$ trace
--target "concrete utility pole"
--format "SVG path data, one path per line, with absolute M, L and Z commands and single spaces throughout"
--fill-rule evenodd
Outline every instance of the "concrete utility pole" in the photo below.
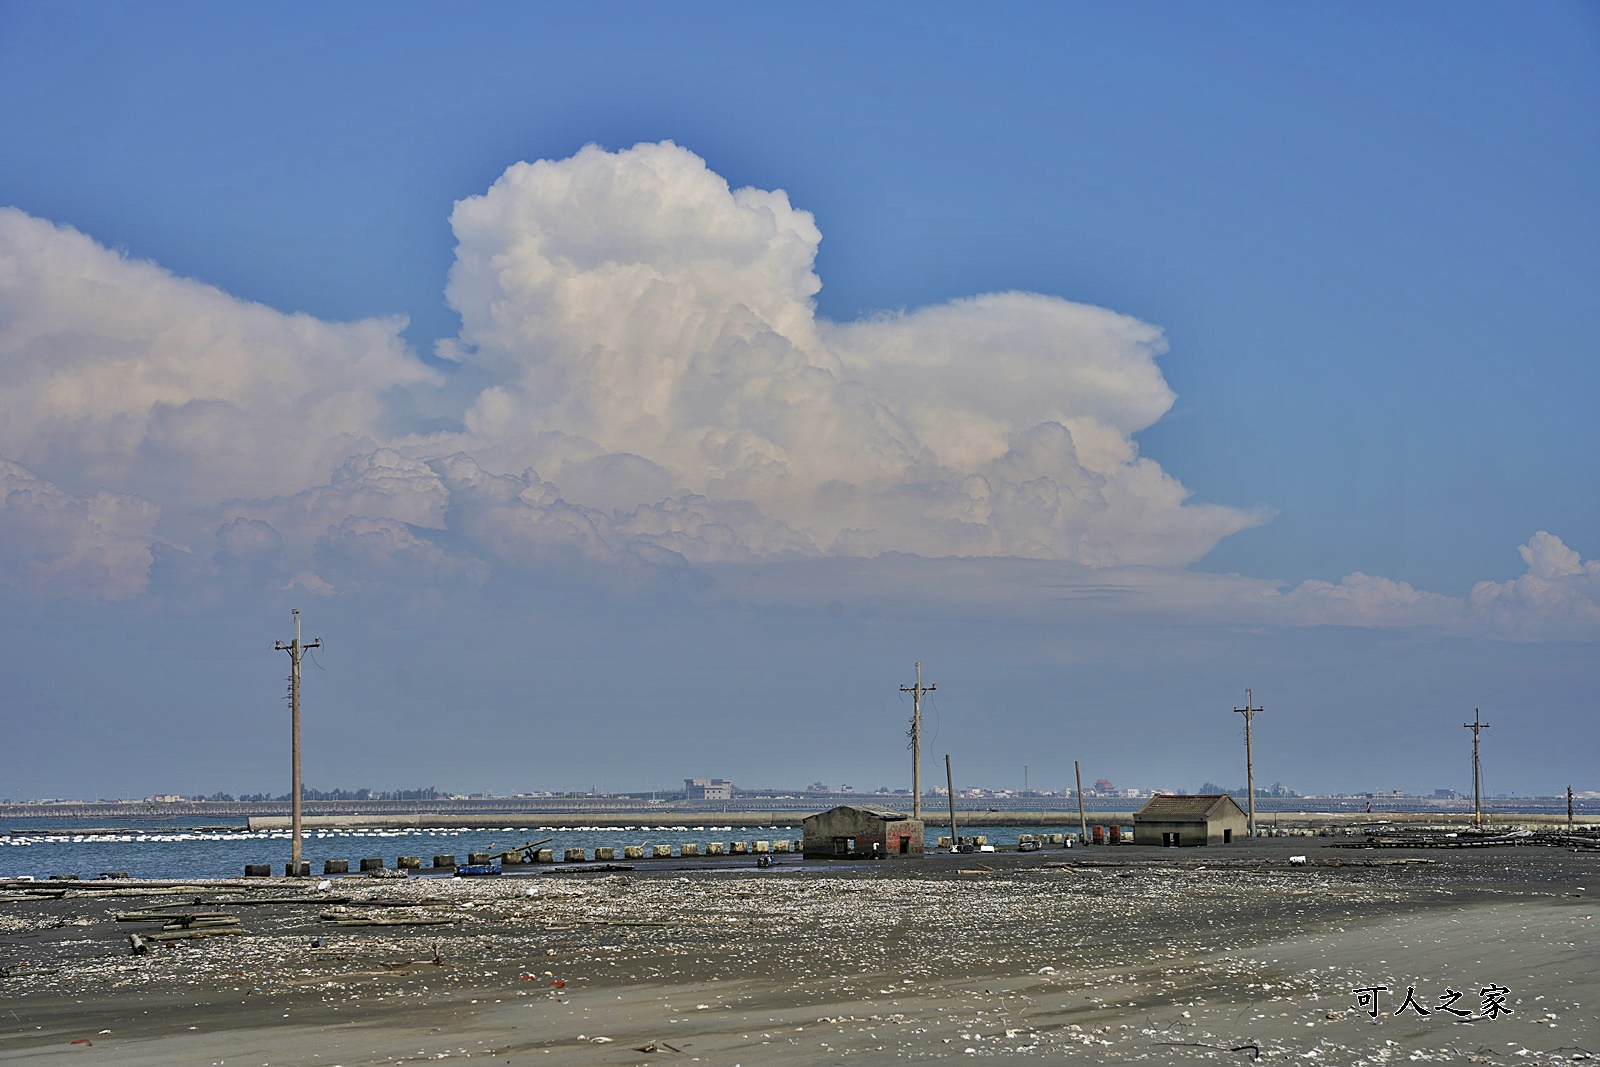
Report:
M 1471 723 L 1463 723 L 1463 727 L 1473 730 L 1473 776 L 1474 798 L 1474 822 L 1475 828 L 1481 828 L 1482 824 L 1481 805 L 1481 782 L 1479 752 L 1479 742 L 1481 730 L 1488 728 L 1490 724 L 1480 722 L 1480 710 L 1475 708 L 1475 720 Z
M 1087 838 L 1087 830 L 1079 761 L 1075 759 L 1074 764 L 1078 807 L 1080 818 L 1080 842 L 1085 842 Z
M 1250 838 L 1256 837 L 1256 821 L 1253 780 L 1253 754 L 1251 736 L 1251 721 L 1254 714 L 1265 710 L 1260 707 L 1252 707 L 1252 690 L 1247 688 L 1246 708 L 1232 710 L 1245 716 L 1245 735 L 1247 758 L 1248 828 Z
M 953 786 L 953 775 L 950 757 L 947 753 L 945 759 L 947 774 L 947 791 L 949 806 L 952 848 L 958 847 L 959 843 L 957 831 L 955 797 Z
M 913 753 L 913 818 L 922 819 L 921 806 L 922 796 L 920 772 L 920 743 L 921 715 L 920 710 L 921 700 L 924 693 L 935 691 L 936 685 L 923 686 L 922 682 L 921 665 L 920 661 L 915 664 L 916 672 L 916 683 L 912 686 L 901 685 L 899 691 L 913 693 L 913 711 L 912 726 L 909 734 Z
M 1567 814 L 1568 832 L 1572 834 L 1574 827 L 1573 790 L 1569 785 L 1566 790 L 1567 800 Z
M 295 607 L 292 611 L 295 627 L 295 636 L 289 645 L 279 641 L 275 643 L 275 650 L 288 652 L 291 660 L 290 680 L 292 751 L 291 817 L 292 829 L 292 854 L 290 873 L 296 876 L 300 874 L 302 859 L 302 801 L 300 723 L 300 697 L 301 663 L 304 652 L 321 646 L 320 637 L 307 644 L 301 642 L 299 610 Z

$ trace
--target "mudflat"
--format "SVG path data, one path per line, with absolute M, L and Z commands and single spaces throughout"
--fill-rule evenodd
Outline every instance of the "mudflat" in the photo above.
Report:
M 0 1063 L 98 1062 L 140 1065 L 405 1064 L 459 1058 L 510 1064 L 827 1064 L 1033 1056 L 1082 1062 L 1567 1063 L 1600 1055 L 1599 854 L 1541 847 L 1425 851 L 1333 849 L 1321 839 L 1275 839 L 1207 849 L 1165 850 L 1141 846 L 833 864 L 662 862 L 619 873 L 546 866 L 496 878 L 345 879 L 198 883 L 119 888 L 107 881 L 0 888 Z M 135 955 L 130 938 L 197 933 L 204 937 L 155 942 Z

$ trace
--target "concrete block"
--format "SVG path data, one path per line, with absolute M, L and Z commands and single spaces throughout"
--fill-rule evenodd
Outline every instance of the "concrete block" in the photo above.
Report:
M 982 846 L 988 844 L 987 836 L 976 836 L 973 840 L 974 845 Z
M 1062 846 L 1064 839 L 1064 834 L 1050 834 L 1048 837 L 1048 843 L 1052 846 Z
M 290 877 L 310 877 L 310 861 L 301 861 L 298 872 L 292 863 L 285 863 L 285 876 Z
M 269 877 L 271 874 L 271 864 L 245 864 L 244 873 L 246 877 Z
M 953 843 L 952 837 L 948 836 L 940 836 L 937 840 L 937 847 L 942 848 L 947 848 L 952 847 Z
M 468 854 L 468 865 L 486 865 L 491 863 L 491 854 L 484 852 L 473 852 Z M 363 870 L 367 869 L 364 865 Z
M 791 842 L 787 840 L 776 840 L 772 842 L 772 851 L 776 853 L 786 853 L 791 851 Z
M 383 869 L 384 865 L 382 858 L 364 858 L 359 861 L 359 867 L 362 872 Z
M 349 870 L 349 865 L 348 860 L 330 860 L 324 861 L 324 875 L 335 874 L 347 874 Z
M 771 852 L 771 845 L 770 841 L 762 840 L 753 841 L 753 851 L 758 854 L 764 854 Z
M 609 861 L 615 859 L 615 848 L 610 846 L 595 847 L 594 854 L 595 861 Z
M 1030 843 L 1034 841 L 1034 835 L 1030 834 L 1019 834 L 1018 841 L 1019 844 Z
M 540 849 L 536 851 L 535 862 L 541 864 L 554 862 L 554 850 L 550 849 Z
M 624 857 L 628 859 L 641 859 L 644 855 L 644 846 L 624 846 Z
M 437 854 L 432 857 L 433 861 L 433 867 L 438 868 L 454 868 L 456 864 L 455 854 Z
M 667 858 L 671 856 L 671 845 L 651 845 L 651 856 L 654 858 Z
M 532 861 L 524 860 L 522 852 L 511 852 L 510 854 L 500 856 L 499 861 L 503 867 L 508 866 L 519 866 Z
M 708 856 L 717 856 L 724 855 L 726 851 L 726 846 L 721 842 L 710 842 L 706 844 L 705 853 Z
M 586 851 L 581 848 L 567 848 L 564 852 L 564 861 L 569 862 L 584 862 L 586 859 Z
M 417 856 L 400 856 L 397 860 L 397 865 L 398 869 L 413 870 L 421 869 L 421 858 Z
M 741 841 L 731 841 L 730 854 L 739 855 L 748 854 L 750 850 L 749 842 Z
M 791 842 L 793 852 L 803 852 L 803 840 L 795 840 Z
M 685 843 L 680 846 L 680 856 L 699 856 L 701 853 L 700 845 L 695 843 Z

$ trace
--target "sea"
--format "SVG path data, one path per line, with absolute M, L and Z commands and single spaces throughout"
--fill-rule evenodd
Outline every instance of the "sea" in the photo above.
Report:
M 92 820 L 0 818 L 0 878 L 30 877 L 42 880 L 54 875 L 75 875 L 86 880 L 114 872 L 138 879 L 226 878 L 243 876 L 246 864 L 271 863 L 274 875 L 284 873 L 293 846 L 289 830 L 251 831 L 242 826 L 206 825 L 169 819 Z M 614 846 L 620 859 L 624 846 L 799 839 L 800 827 L 732 827 L 711 821 L 686 823 L 675 827 L 583 826 L 516 820 L 473 827 L 305 829 L 302 836 L 302 857 L 319 876 L 325 860 L 347 860 L 351 871 L 358 871 L 361 859 L 376 858 L 393 868 L 400 856 L 419 856 L 426 869 L 435 855 L 448 854 L 465 864 L 468 852 L 499 852 L 544 839 L 559 858 L 567 848 L 582 848 L 590 857 L 597 846 Z M 1076 817 L 1056 827 L 958 824 L 961 836 L 985 836 L 991 844 L 1016 844 L 1021 834 L 1077 833 Z M 931 850 L 949 828 L 929 824 L 925 843 Z

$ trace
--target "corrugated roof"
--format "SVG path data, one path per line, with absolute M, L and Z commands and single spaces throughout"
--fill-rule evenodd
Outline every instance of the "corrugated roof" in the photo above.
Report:
M 1136 817 L 1142 816 L 1148 818 L 1182 817 L 1201 818 L 1219 814 L 1229 806 L 1238 811 L 1242 811 L 1232 797 L 1226 794 L 1204 795 L 1160 795 L 1153 797 L 1136 813 Z
M 848 810 L 856 811 L 886 821 L 899 821 L 909 819 L 910 815 L 906 813 L 875 805 L 865 804 L 847 804 L 837 806 L 829 811 Z

